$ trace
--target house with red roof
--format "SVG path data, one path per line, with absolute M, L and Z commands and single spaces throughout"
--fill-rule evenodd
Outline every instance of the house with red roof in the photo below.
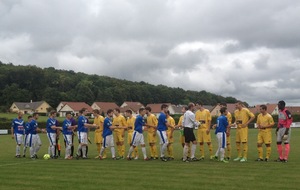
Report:
M 65 117 L 66 113 L 67 112 L 71 112 L 75 114 L 76 115 L 78 115 L 80 110 L 83 108 L 85 108 L 90 112 L 88 113 L 92 113 L 93 111 L 92 107 L 84 102 L 60 102 L 60 103 L 57 108 L 57 113 L 59 113 L 60 117 Z
M 106 115 L 106 113 L 108 109 L 112 109 L 119 108 L 119 107 L 116 103 L 112 102 L 95 102 L 91 105 L 92 109 L 96 109 L 100 110 L 100 113 Z

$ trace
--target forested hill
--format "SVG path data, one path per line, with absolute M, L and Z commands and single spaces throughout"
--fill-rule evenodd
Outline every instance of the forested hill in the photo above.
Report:
M 23 102 L 32 100 L 37 101 L 46 100 L 52 107 L 56 107 L 60 101 L 83 101 L 91 105 L 95 101 L 110 101 L 115 102 L 119 105 L 126 101 L 138 101 L 144 104 L 168 102 L 175 104 L 186 104 L 189 102 L 194 102 L 201 101 L 205 104 L 214 105 L 219 102 L 225 102 L 232 103 L 236 102 L 236 99 L 232 97 L 225 97 L 204 91 L 186 91 L 180 88 L 172 88 L 162 85 L 152 85 L 145 82 L 133 82 L 104 76 L 92 75 L 81 73 L 77 73 L 73 71 L 59 70 L 52 67 L 46 68 L 43 69 L 35 66 L 15 66 L 12 64 L 5 64 L 0 61 L 0 100 L 1 110 L 7 110 L 12 103 L 18 101 Z

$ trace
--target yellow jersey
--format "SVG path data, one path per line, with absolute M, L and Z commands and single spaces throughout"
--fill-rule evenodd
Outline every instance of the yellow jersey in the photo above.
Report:
M 195 115 L 195 118 L 198 122 L 199 120 L 200 126 L 199 128 L 202 129 L 209 129 L 210 127 L 209 125 L 212 119 L 210 112 L 208 109 L 203 109 L 205 110 L 200 111 L 202 110 L 198 110 Z
M 249 120 L 251 117 L 255 117 L 253 113 L 251 112 L 250 111 L 250 110 L 246 108 L 242 108 L 241 110 L 235 110 L 234 114 L 236 125 L 237 123 L 237 128 L 242 128 L 242 124 L 246 124 Z
M 125 126 L 126 128 L 127 124 L 126 120 L 124 116 L 120 114 L 120 115 L 115 117 L 113 120 L 113 121 L 112 125 L 115 126 L 113 125 L 117 126 L 121 126 L 123 127 Z M 121 132 L 125 129 L 116 129 L 113 131 L 120 132 Z
M 127 127 L 128 133 L 133 133 L 134 129 L 135 125 L 134 127 L 136 118 L 133 116 L 132 117 L 127 119 Z
M 260 113 L 257 118 L 257 122 L 255 122 L 259 125 L 265 126 L 269 125 L 273 125 L 275 124 L 272 116 L 268 113 L 264 115 L 261 113 Z M 271 128 L 267 127 L 269 128 L 264 129 L 260 129 L 260 131 L 270 131 L 273 129 Z
M 226 117 L 228 121 L 228 124 L 231 125 L 232 123 L 232 114 L 229 112 L 227 112 Z
M 180 117 L 177 125 L 181 127 L 183 127 L 183 120 L 184 116 L 183 115 L 181 116 Z
M 175 126 L 175 119 L 174 121 L 173 117 L 169 116 L 167 119 L 167 121 L 170 126 L 169 128 L 168 126 L 167 133 L 170 133 L 174 130 Z
M 103 129 L 104 117 L 100 115 L 99 116 L 94 118 L 94 123 L 92 123 L 97 125 L 97 127 L 95 131 L 97 134 L 98 132 L 101 133 L 103 132 Z
M 158 121 L 155 115 L 153 114 L 149 114 L 151 115 L 147 116 L 147 125 L 154 126 L 156 127 L 154 128 L 152 127 L 148 128 L 148 132 L 152 133 L 155 132 L 155 128 L 157 127 L 158 123 Z

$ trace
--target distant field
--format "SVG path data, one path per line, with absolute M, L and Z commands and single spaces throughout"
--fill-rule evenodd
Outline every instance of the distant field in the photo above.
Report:
M 216 161 L 210 161 L 207 156 L 204 161 L 189 163 L 184 163 L 180 161 L 182 154 L 182 149 L 178 142 L 179 134 L 177 130 L 175 133 L 176 141 L 174 149 L 176 160 L 165 163 L 157 160 L 151 161 L 136 160 L 132 161 L 122 160 L 115 161 L 108 159 L 102 161 L 93 159 L 97 155 L 95 144 L 89 145 L 89 157 L 92 159 L 84 160 L 42 160 L 44 159 L 32 160 L 28 158 L 18 159 L 14 158 L 15 150 L 15 144 L 9 135 L 4 135 L 0 136 L 0 189 L 41 189 L 45 190 L 66 189 L 174 189 L 223 189 L 221 190 L 232 189 L 246 190 L 262 189 L 266 190 L 273 189 L 299 189 L 300 185 L 300 147 L 300 141 L 298 137 L 300 136 L 300 129 L 293 129 L 290 158 L 288 163 L 264 162 L 256 162 L 253 160 L 257 158 L 256 143 L 257 130 L 249 129 L 249 155 L 248 162 L 242 163 L 232 161 L 228 164 L 221 163 Z M 41 158 L 47 151 L 48 141 L 45 134 L 41 134 L 43 146 L 38 155 Z M 272 149 L 272 160 L 277 159 L 277 152 L 275 146 L 275 134 Z M 237 156 L 233 141 L 235 130 L 233 130 L 232 139 L 233 157 Z M 199 158 L 199 148 L 197 145 L 197 155 Z M 93 142 L 93 133 L 89 134 Z M 215 139 L 214 137 L 214 148 L 216 148 Z M 77 139 L 74 146 L 77 147 Z

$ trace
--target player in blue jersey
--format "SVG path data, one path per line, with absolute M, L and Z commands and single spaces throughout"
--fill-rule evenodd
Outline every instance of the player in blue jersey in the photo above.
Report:
M 87 159 L 87 152 L 88 138 L 87 136 L 88 132 L 88 128 L 91 127 L 96 127 L 96 125 L 90 124 L 89 124 L 87 119 L 85 115 L 89 112 L 88 111 L 86 108 L 82 108 L 80 111 L 81 114 L 78 119 L 78 133 L 79 145 L 78 147 L 76 159 L 80 159 L 79 158 L 82 152 L 82 157 L 83 159 Z
M 169 125 L 168 123 L 166 114 L 168 110 L 168 105 L 164 104 L 162 104 L 161 107 L 161 112 L 158 119 L 157 133 L 159 137 L 160 141 L 160 146 L 161 144 L 160 150 L 161 156 L 160 154 L 160 159 L 165 162 L 167 161 L 167 159 L 164 154 L 166 149 L 167 149 L 168 144 L 168 140 L 166 132 Z
M 63 123 L 62 127 L 63 129 L 63 136 L 66 143 L 65 159 L 72 159 L 71 154 L 71 148 L 73 144 L 73 137 L 72 139 L 73 134 L 73 130 L 77 127 L 76 125 L 72 125 L 72 119 L 71 112 L 67 112 L 66 114 L 66 118 Z
M 230 126 L 227 119 L 226 115 L 227 113 L 227 109 L 226 107 L 222 107 L 220 110 L 221 115 L 217 118 L 217 124 L 213 126 L 216 127 L 215 133 L 218 141 L 218 148 L 215 155 L 215 159 L 221 158 L 220 159 L 220 161 L 225 163 L 229 163 L 224 158 L 226 146 L 226 131 L 227 133 Z
M 141 145 L 143 156 L 144 156 L 144 160 L 150 160 L 147 158 L 145 145 L 143 133 L 143 128 L 144 126 L 147 127 L 147 123 L 146 125 L 143 117 L 146 113 L 146 112 L 145 108 L 140 108 L 139 110 L 139 114 L 136 118 L 134 125 L 134 131 L 131 142 L 131 146 L 128 153 L 127 158 L 127 160 L 131 160 L 131 155 L 134 150 L 136 146 Z
M 53 109 L 50 113 L 49 117 L 46 124 L 47 135 L 49 142 L 48 154 L 52 157 L 50 158 L 58 158 L 55 155 L 55 150 L 57 135 L 57 133 L 56 133 L 58 129 L 63 129 L 60 127 L 58 127 L 58 121 L 56 119 L 56 111 L 54 110 Z
M 43 132 L 45 132 L 45 130 L 39 128 L 38 125 L 37 121 L 39 116 L 38 113 L 34 113 L 31 122 L 29 124 L 29 132 L 28 141 L 28 145 L 30 148 L 30 155 L 32 159 L 34 159 L 38 158 L 37 156 L 37 152 L 38 152 L 42 144 L 39 135 L 36 133 L 40 131 Z
M 113 135 L 112 132 L 115 129 L 121 129 L 126 127 L 114 126 L 113 127 L 112 122 L 113 114 L 114 114 L 112 109 L 108 109 L 110 110 L 107 110 L 107 116 L 104 120 L 103 127 L 103 132 L 102 137 L 103 135 L 103 141 L 99 156 L 99 159 L 102 160 L 103 158 L 103 153 L 106 148 L 109 147 L 111 148 L 112 159 L 116 160 L 115 154 L 114 141 Z
M 24 133 L 25 123 L 22 118 L 23 116 L 23 112 L 19 112 L 17 118 L 13 119 L 12 123 L 11 130 L 12 139 L 15 139 L 16 141 L 16 153 L 15 157 L 17 158 L 21 158 L 20 152 L 21 146 L 22 143 L 23 145 L 23 137 Z
M 26 124 L 25 125 L 25 133 L 24 144 L 23 153 L 23 157 L 25 157 L 26 153 L 27 147 L 29 147 L 28 143 L 27 142 L 29 141 L 27 141 L 29 134 L 30 123 L 32 119 L 32 116 L 28 116 L 28 119 Z

